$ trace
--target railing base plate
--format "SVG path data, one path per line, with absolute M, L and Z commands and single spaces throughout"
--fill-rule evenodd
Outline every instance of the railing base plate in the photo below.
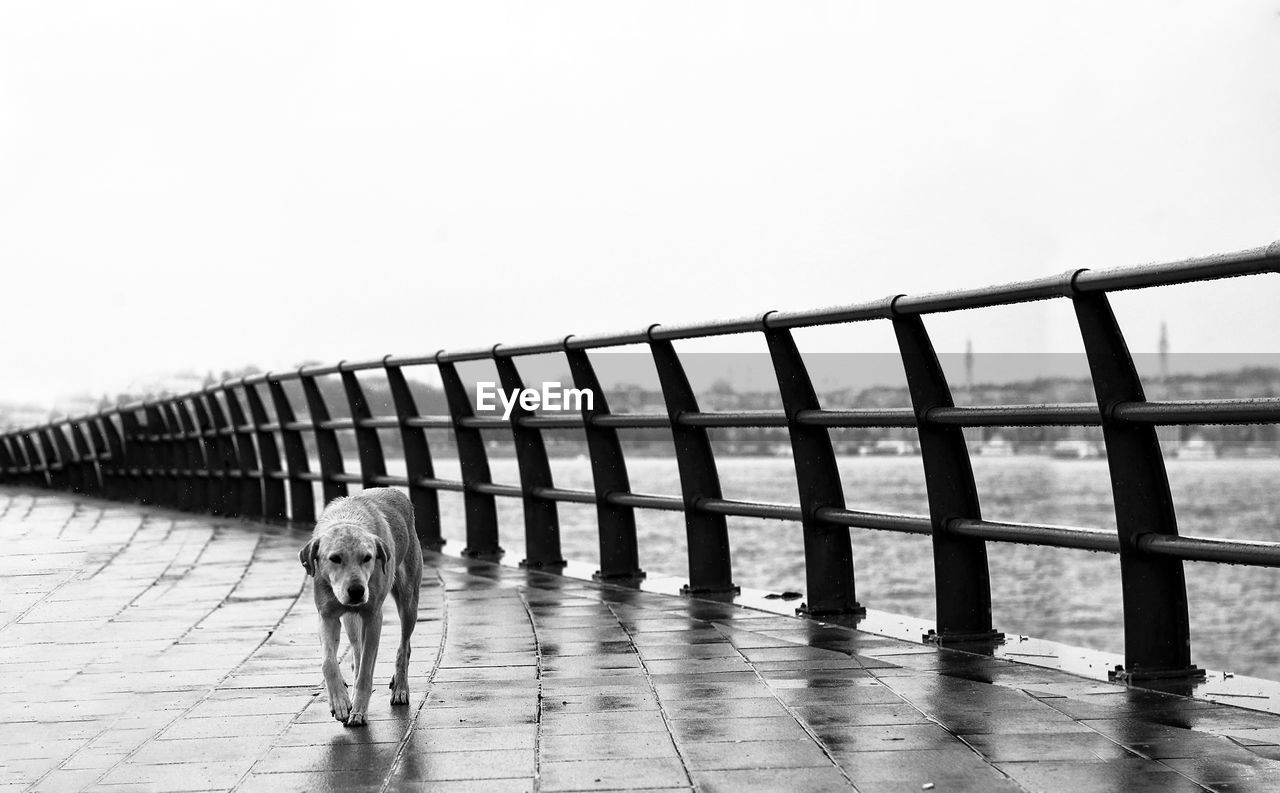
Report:
M 806 603 L 802 603 L 794 610 L 797 615 L 811 618 L 840 617 L 844 616 L 863 617 L 867 614 L 866 608 L 856 603 L 852 606 L 833 609 L 813 609 Z
M 1139 683 L 1151 681 L 1194 679 L 1203 679 L 1206 675 L 1205 670 L 1193 665 L 1185 668 L 1169 669 L 1145 669 L 1138 667 L 1131 670 L 1120 666 L 1108 671 L 1108 680 L 1119 683 Z
M 940 634 L 931 628 L 922 638 L 922 643 L 938 646 L 972 645 L 977 644 L 992 645 L 1002 643 L 1006 636 L 1001 632 L 994 630 L 972 633 L 952 633 Z
M 599 582 L 610 583 L 619 583 L 638 582 L 646 579 L 648 573 L 639 569 L 630 572 L 605 574 L 598 570 L 592 574 L 592 580 Z
M 741 588 L 736 585 L 729 585 L 726 587 L 693 587 L 687 584 L 680 587 L 680 594 L 688 596 L 701 597 L 705 596 L 728 595 L 735 596 L 741 594 Z

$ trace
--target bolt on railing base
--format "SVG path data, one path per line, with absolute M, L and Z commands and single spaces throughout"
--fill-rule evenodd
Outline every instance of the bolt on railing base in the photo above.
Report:
M 1137 683 L 1162 680 L 1202 679 L 1206 676 L 1205 670 L 1194 665 L 1182 668 L 1158 668 L 1152 669 L 1135 666 L 1132 670 L 1118 664 L 1114 669 L 1108 671 L 1108 679 L 1114 682 L 1123 683 Z
M 562 559 L 547 561 L 531 561 L 527 558 L 520 561 L 518 566 L 522 569 L 544 570 L 547 569 L 562 569 L 567 565 L 567 561 Z
M 688 596 L 703 597 L 721 595 L 726 595 L 735 596 L 741 594 L 741 588 L 736 585 L 730 585 L 726 587 L 693 587 L 687 584 L 680 587 L 680 594 Z
M 460 554 L 464 558 L 498 562 L 505 553 L 505 549 L 499 546 L 495 551 L 481 551 L 468 548 L 464 548 Z
M 598 570 L 592 574 L 592 581 L 610 583 L 621 583 L 638 582 L 647 579 L 647 573 L 639 568 L 634 570 L 626 572 L 605 574 Z
M 931 629 L 921 637 L 923 643 L 942 647 L 960 645 L 973 645 L 977 644 L 992 645 L 1002 643 L 1006 636 L 1001 632 L 994 630 L 971 633 L 948 633 L 940 634 Z
M 867 612 L 866 608 L 858 604 L 846 607 L 833 609 L 813 609 L 807 603 L 803 602 L 795 609 L 795 613 L 800 616 L 819 618 L 849 616 L 856 617 L 864 617 Z

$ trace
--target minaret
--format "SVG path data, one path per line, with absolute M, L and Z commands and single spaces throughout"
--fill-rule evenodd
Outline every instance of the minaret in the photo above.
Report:
M 1160 382 L 1163 384 L 1167 382 L 1169 372 L 1168 363 L 1169 344 L 1167 330 L 1167 324 L 1162 320 L 1160 328 L 1160 333 L 1158 345 Z
M 964 360 L 966 381 L 965 380 L 966 392 L 971 393 L 973 388 L 974 354 L 971 338 L 966 340 L 966 348 Z

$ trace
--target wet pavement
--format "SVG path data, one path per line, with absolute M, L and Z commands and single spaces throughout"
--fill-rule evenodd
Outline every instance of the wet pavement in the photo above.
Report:
M 0 487 L 0 791 L 574 791 L 578 790 L 857 791 L 1272 791 L 1280 789 L 1280 716 L 1099 682 L 1053 670 L 927 646 L 721 603 L 676 598 L 429 553 L 411 665 L 411 705 L 391 707 L 389 690 L 376 690 L 367 728 L 346 728 L 331 718 L 321 683 L 314 611 L 297 551 L 306 534 L 296 530 Z M 397 619 L 389 604 L 377 679 L 383 687 L 391 677 Z

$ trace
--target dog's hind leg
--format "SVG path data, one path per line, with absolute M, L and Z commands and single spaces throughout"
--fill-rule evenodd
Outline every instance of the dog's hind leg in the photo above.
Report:
M 380 610 L 374 610 L 361 620 L 360 637 L 362 643 L 354 688 L 354 699 L 349 717 L 346 722 L 347 726 L 360 726 L 366 724 L 368 705 L 372 692 L 374 667 L 376 663 L 383 618 Z
M 346 685 L 342 675 L 337 656 L 340 633 L 339 619 L 320 617 L 319 629 L 322 651 L 322 668 L 332 715 L 339 721 L 346 721 L 350 713 L 351 703 Z
M 409 704 L 408 668 L 411 652 L 410 639 L 415 628 L 418 614 L 418 582 L 405 580 L 403 586 L 397 585 L 392 591 L 399 615 L 401 630 L 401 640 L 396 659 L 395 672 L 390 684 L 392 692 L 391 705 L 405 705 Z

